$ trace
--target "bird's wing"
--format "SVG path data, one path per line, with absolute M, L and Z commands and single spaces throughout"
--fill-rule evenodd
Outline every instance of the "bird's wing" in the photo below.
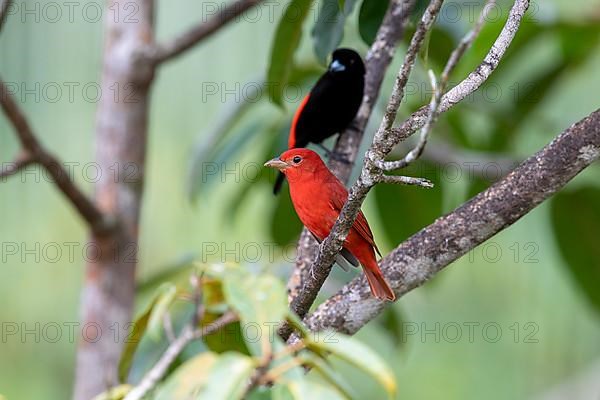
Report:
M 381 254 L 374 240 L 373 235 L 371 231 L 365 216 L 360 210 L 359 213 L 353 224 L 352 228 L 355 229 L 358 234 L 374 248 L 377 254 L 381 256 Z M 332 185 L 335 191 L 334 196 L 331 196 L 332 207 L 336 210 L 338 215 L 341 211 L 347 198 L 347 192 L 344 187 L 340 183 L 340 188 L 336 185 Z

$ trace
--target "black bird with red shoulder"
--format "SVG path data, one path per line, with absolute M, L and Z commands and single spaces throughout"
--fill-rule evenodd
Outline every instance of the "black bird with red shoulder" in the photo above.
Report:
M 356 51 L 346 48 L 339 48 L 333 52 L 331 61 L 326 72 L 322 75 L 306 97 L 301 102 L 292 120 L 288 142 L 288 149 L 306 147 L 310 142 L 319 145 L 332 157 L 333 153 L 321 145 L 324 140 L 336 134 L 344 131 L 356 116 L 362 101 L 364 91 L 365 67 L 361 57 Z M 277 178 L 274 188 L 274 195 L 279 192 L 285 177 L 281 172 Z

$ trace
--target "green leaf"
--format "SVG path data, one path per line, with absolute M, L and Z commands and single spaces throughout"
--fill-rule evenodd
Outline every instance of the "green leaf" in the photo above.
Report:
M 431 180 L 435 185 L 433 189 L 425 189 L 413 186 L 377 184 L 373 189 L 379 217 L 389 242 L 395 244 L 400 243 L 432 222 L 441 215 L 443 196 L 438 172 L 436 167 L 428 163 L 419 162 L 401 172 L 406 175 L 423 177 Z M 398 204 L 408 204 L 419 205 L 410 212 L 399 217 L 397 211 Z
M 308 329 L 301 320 L 293 311 L 289 310 L 286 316 L 286 318 L 287 322 L 299 333 L 301 338 L 304 338 L 310 335 L 310 331 Z
M 341 375 L 336 372 L 326 361 L 314 354 L 304 352 L 297 357 L 304 363 L 302 364 L 312 368 L 312 370 L 320 374 L 324 379 L 341 393 L 345 399 L 355 399 L 359 397 L 351 390 L 351 385 L 346 382 Z
M 238 312 L 242 325 L 242 332 L 252 355 L 263 355 L 271 351 L 272 344 L 271 340 L 280 340 L 276 333 L 276 327 L 288 313 L 286 290 L 280 280 L 270 275 L 255 276 L 248 273 L 239 271 L 238 273 L 231 273 L 226 276 L 224 282 L 224 292 L 228 303 Z
M 184 363 L 175 370 L 173 374 L 169 376 L 165 382 L 158 390 L 154 400 L 183 400 L 192 399 L 199 389 L 208 382 L 209 374 L 219 358 L 215 353 L 206 352 L 192 358 Z
M 378 29 L 382 22 L 389 5 L 389 0 L 363 0 L 359 13 L 359 18 L 358 22 L 359 26 L 359 33 L 362 39 L 367 45 L 371 46 L 375 39 Z
M 397 387 L 393 373 L 391 369 L 378 354 L 355 338 L 329 331 L 324 331 L 314 338 L 307 338 L 305 341 L 307 348 L 319 355 L 328 352 L 353 365 L 367 373 L 381 384 L 384 389 L 388 394 L 388 398 L 394 398 L 396 393 Z
M 131 335 L 127 338 L 119 363 L 119 378 L 121 382 L 125 382 L 127 380 L 134 356 L 142 337 L 146 331 L 153 311 L 164 292 L 166 287 L 162 285 L 157 291 L 152 300 L 134 322 Z
M 162 285 L 159 289 L 161 293 L 157 298 L 156 302 L 151 312 L 148 324 L 147 333 L 150 338 L 156 341 L 160 340 L 163 332 L 163 318 L 168 312 L 171 305 L 175 299 L 177 294 L 177 288 L 174 284 L 167 282 Z
M 245 391 L 248 381 L 254 372 L 257 365 L 253 359 L 247 356 L 232 352 L 222 354 L 213 365 L 212 363 L 207 379 L 204 382 L 197 394 L 196 399 L 227 400 L 241 399 Z
M 306 379 L 296 380 L 285 383 L 285 390 L 279 389 L 276 391 L 277 395 L 273 399 L 282 400 L 286 399 L 300 400 L 304 400 L 308 399 L 313 400 L 342 400 L 346 398 L 334 389 L 320 383 L 310 381 Z
M 551 219 L 558 246 L 565 260 L 573 279 L 580 289 L 580 291 L 587 299 L 597 312 L 600 312 L 600 292 L 597 287 L 600 280 L 600 189 L 596 187 L 586 187 L 572 192 L 560 192 L 554 196 L 551 202 Z
M 294 63 L 294 55 L 300 43 L 303 24 L 311 7 L 312 0 L 292 0 L 286 9 L 279 23 L 275 34 L 275 38 L 272 46 L 269 66 L 267 74 L 267 80 L 271 87 L 269 93 L 271 101 L 280 106 L 283 106 L 282 97 L 283 91 L 288 83 Z
M 341 1 L 335 0 L 323 0 L 319 14 L 312 31 L 314 50 L 316 56 L 321 64 L 326 65 L 328 56 L 338 47 L 342 40 L 344 32 L 344 27 L 347 15 L 351 14 L 354 4 L 356 0 Z
M 125 397 L 131 390 L 134 386 L 127 384 L 123 384 L 112 388 L 94 397 L 93 400 L 123 400 Z M 4 396 L 0 395 L 0 400 L 5 400 Z

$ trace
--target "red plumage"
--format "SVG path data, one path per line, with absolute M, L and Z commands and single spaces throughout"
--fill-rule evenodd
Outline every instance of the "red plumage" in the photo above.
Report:
M 289 182 L 291 198 L 295 209 L 300 219 L 316 238 L 321 241 L 327 237 L 339 215 L 348 197 L 348 192 L 344 186 L 331 172 L 316 153 L 307 149 L 292 149 L 283 153 L 279 158 L 269 161 L 264 165 L 278 169 L 284 173 Z M 395 300 L 395 294 L 387 282 L 378 266 L 375 255 L 375 251 L 379 252 L 373 238 L 373 234 L 363 213 L 360 211 L 345 241 L 343 247 L 351 253 L 362 265 L 373 295 L 381 300 Z

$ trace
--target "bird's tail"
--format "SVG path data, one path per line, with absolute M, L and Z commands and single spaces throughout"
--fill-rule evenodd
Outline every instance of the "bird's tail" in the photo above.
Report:
M 277 177 L 273 190 L 273 194 L 276 195 L 278 194 L 281 189 L 283 183 L 285 179 L 285 175 L 281 172 L 280 171 Z
M 394 301 L 396 297 L 395 294 L 378 267 L 376 266 L 374 267 L 364 267 L 363 269 L 369 284 L 372 293 L 377 299 L 383 300 Z

